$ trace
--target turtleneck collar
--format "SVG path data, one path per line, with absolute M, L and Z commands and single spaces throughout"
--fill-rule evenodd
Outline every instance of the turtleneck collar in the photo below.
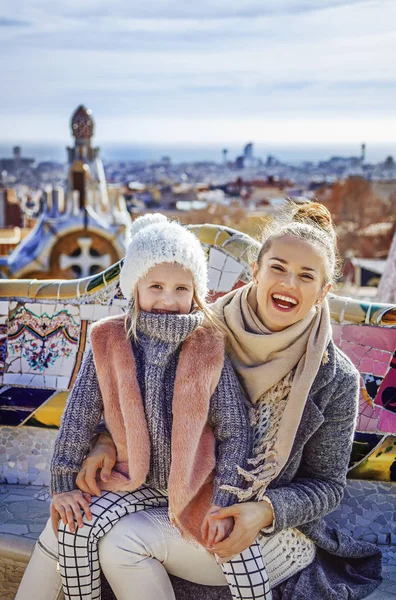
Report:
M 156 314 L 140 311 L 137 320 L 137 331 L 150 338 L 174 344 L 181 344 L 196 328 L 202 324 L 205 314 L 201 311 L 197 311 L 187 314 Z

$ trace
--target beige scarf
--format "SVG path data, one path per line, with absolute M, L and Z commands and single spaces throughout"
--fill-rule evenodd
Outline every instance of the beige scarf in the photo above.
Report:
M 227 294 L 218 300 L 213 307 L 216 315 L 224 325 L 228 335 L 228 353 L 252 403 L 256 404 L 262 395 L 278 383 L 295 368 L 295 372 L 286 409 L 282 417 L 274 447 L 274 459 L 275 467 L 272 478 L 276 477 L 285 465 L 289 457 L 310 389 L 321 365 L 326 359 L 326 350 L 332 336 L 328 304 L 326 299 L 319 307 L 314 307 L 306 317 L 293 325 L 279 332 L 271 332 L 262 324 L 257 315 L 256 286 L 252 283 Z

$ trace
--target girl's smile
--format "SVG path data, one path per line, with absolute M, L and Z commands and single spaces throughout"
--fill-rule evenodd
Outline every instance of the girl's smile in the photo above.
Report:
M 137 285 L 138 309 L 155 314 L 188 314 L 191 310 L 194 293 L 194 283 L 192 273 L 177 263 L 163 263 L 152 268 L 144 277 L 140 279 Z

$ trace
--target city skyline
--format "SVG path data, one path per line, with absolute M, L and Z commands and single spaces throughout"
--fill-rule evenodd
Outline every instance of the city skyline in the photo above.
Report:
M 396 85 L 393 62 L 396 49 L 395 21 L 396 5 L 392 0 L 327 0 L 320 3 L 314 0 L 245 1 L 243 5 L 233 0 L 211 3 L 204 1 L 195 7 L 176 0 L 165 3 L 155 0 L 147 1 L 144 6 L 131 6 L 124 0 L 113 1 L 110 9 L 102 2 L 72 0 L 63 7 L 45 0 L 3 0 L 0 22 L 0 46 L 3 92 L 0 101 L 0 143 L 37 142 L 47 143 L 67 140 L 67 121 L 78 104 L 83 103 L 92 109 L 96 124 L 95 143 L 142 143 L 237 144 L 250 140 L 283 144 L 393 143 L 396 121 L 393 98 Z

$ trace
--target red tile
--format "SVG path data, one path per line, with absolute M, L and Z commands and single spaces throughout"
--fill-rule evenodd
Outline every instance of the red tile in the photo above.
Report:
M 393 353 L 396 347 L 396 328 L 389 328 L 373 326 L 353 325 L 344 325 L 342 328 L 342 340 L 359 344 L 386 351 Z

